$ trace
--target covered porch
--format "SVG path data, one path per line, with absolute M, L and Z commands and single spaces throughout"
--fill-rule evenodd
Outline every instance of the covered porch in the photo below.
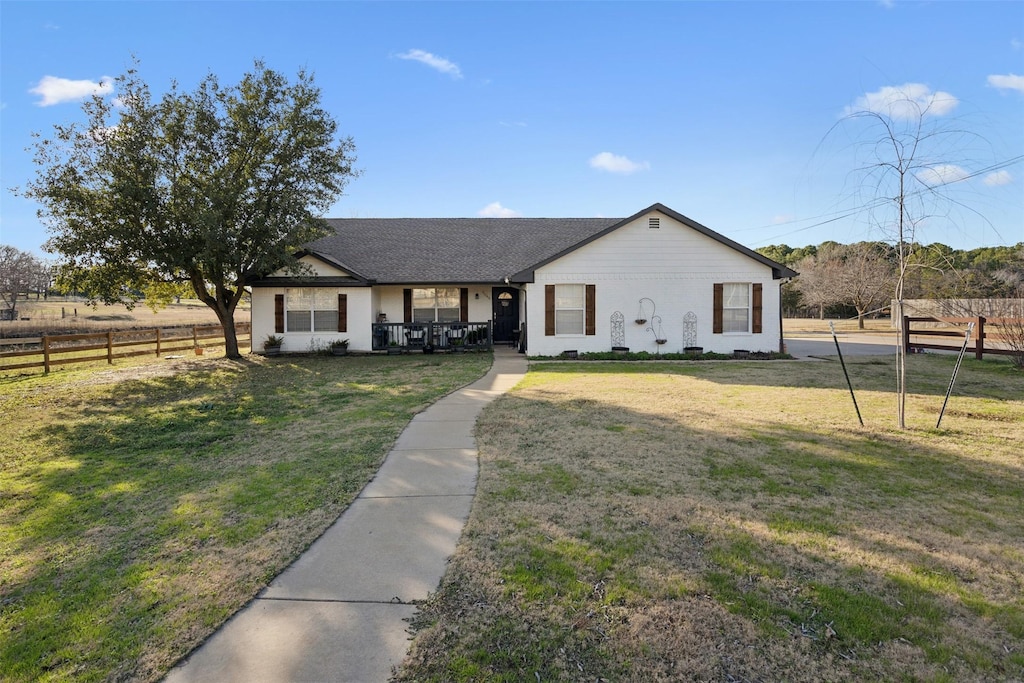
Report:
M 444 351 L 491 350 L 493 346 L 493 330 L 491 321 L 483 322 L 406 322 L 400 323 L 380 322 L 372 324 L 372 351 Z

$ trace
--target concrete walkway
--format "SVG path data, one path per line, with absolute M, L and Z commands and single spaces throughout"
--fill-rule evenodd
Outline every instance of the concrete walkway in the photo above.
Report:
M 415 614 L 414 601 L 425 600 L 438 586 L 467 520 L 476 486 L 478 463 L 473 429 L 482 408 L 521 380 L 527 368 L 525 357 L 505 348 L 496 348 L 493 366 L 484 378 L 445 397 L 414 418 L 393 446 L 376 476 L 330 528 L 260 594 L 166 676 L 167 683 L 188 683 L 345 681 L 368 683 L 387 681 L 394 667 L 402 661 L 410 643 L 407 620 Z

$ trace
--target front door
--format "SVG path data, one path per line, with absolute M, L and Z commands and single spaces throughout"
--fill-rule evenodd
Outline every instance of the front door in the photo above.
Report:
M 515 340 L 515 333 L 518 329 L 519 315 L 519 292 L 516 288 L 496 287 L 492 289 L 492 299 L 493 341 L 497 344 L 513 344 Z

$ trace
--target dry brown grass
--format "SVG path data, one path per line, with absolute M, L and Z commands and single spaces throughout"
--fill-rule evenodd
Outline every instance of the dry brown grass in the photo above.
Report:
M 184 300 L 179 304 L 171 304 L 154 312 L 142 302 L 130 310 L 123 305 L 107 305 L 101 304 L 94 308 L 81 299 L 55 297 L 48 300 L 19 300 L 18 305 L 19 317 L 29 320 L 0 321 L 0 337 L 37 336 L 44 333 L 53 334 L 128 329 L 219 324 L 216 316 L 210 308 L 197 300 Z M 236 323 L 249 322 L 250 311 L 247 306 L 240 306 L 236 314 Z
M 895 431 L 890 359 L 849 360 L 867 428 L 858 427 L 837 363 L 724 363 L 642 368 L 593 364 L 541 366 L 515 391 L 486 410 L 478 426 L 482 473 L 467 532 L 437 596 L 424 607 L 418 638 L 401 680 L 801 680 L 1020 680 L 1024 675 L 1024 415 L 1020 376 L 1005 363 L 966 363 L 941 431 L 932 429 L 952 359 L 914 357 L 908 431 Z
M 796 318 L 784 318 L 783 323 L 783 335 L 818 334 L 830 334 L 829 322 L 833 324 L 837 333 L 848 334 L 897 334 L 888 318 L 873 318 L 864 320 L 864 330 L 860 329 L 856 319 L 834 319 Z

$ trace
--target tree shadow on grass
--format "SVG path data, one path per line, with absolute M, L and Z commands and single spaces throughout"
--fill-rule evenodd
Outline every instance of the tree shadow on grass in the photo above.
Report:
M 372 476 L 386 452 L 412 415 L 471 370 L 465 362 L 454 372 L 443 363 L 408 363 L 404 374 L 376 359 L 322 359 L 263 364 L 233 363 L 212 371 L 89 386 L 53 402 L 41 399 L 49 415 L 24 436 L 39 448 L 32 454 L 16 455 L 7 477 L 14 493 L 1 499 L 0 515 L 9 553 L 0 590 L 0 679 L 33 680 L 43 677 L 150 678 L 173 663 L 252 596 L 330 524 Z

